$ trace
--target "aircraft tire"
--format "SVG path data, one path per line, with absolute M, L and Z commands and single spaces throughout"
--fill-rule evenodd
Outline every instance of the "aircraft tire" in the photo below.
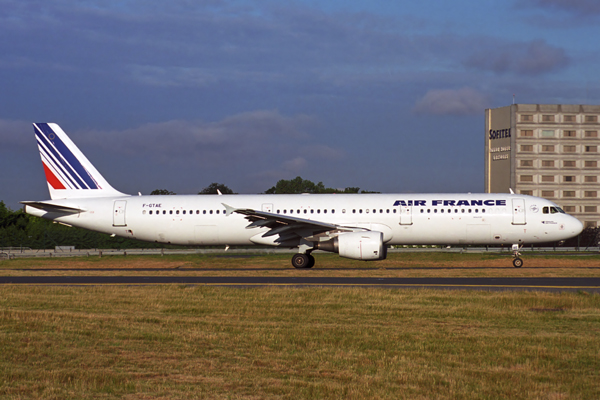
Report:
M 310 268 L 314 267 L 315 263 L 315 257 L 310 254 L 308 254 L 309 259 L 309 263 L 307 267 L 305 268 Z
M 523 264 L 523 260 L 517 257 L 513 261 L 513 266 L 516 268 L 521 268 Z
M 295 268 L 299 269 L 303 269 L 310 268 L 312 267 L 310 257 L 311 259 L 311 256 L 306 254 L 298 253 L 299 254 L 295 254 L 292 258 L 292 264 Z

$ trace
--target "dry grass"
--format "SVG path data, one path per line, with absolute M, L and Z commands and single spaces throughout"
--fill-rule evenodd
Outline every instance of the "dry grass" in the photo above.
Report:
M 200 255 L 140 256 L 108 256 L 102 257 L 19 259 L 0 262 L 0 270 L 3 275 L 124 275 L 197 276 L 209 275 L 230 276 L 296 276 L 300 274 L 313 276 L 362 277 L 583 277 L 600 275 L 600 255 L 524 255 L 524 268 L 516 269 L 512 267 L 512 258 L 506 255 L 490 254 L 426 253 L 390 253 L 387 260 L 375 262 L 364 262 L 340 258 L 334 254 L 321 254 L 316 255 L 317 267 L 306 271 L 292 269 L 290 262 L 290 255 L 266 255 L 247 257 L 227 257 Z M 164 269 L 159 271 L 139 271 L 148 268 Z M 71 269 L 66 271 L 59 271 L 55 269 Z
M 163 399 L 215 398 L 252 399 L 287 398 L 361 399 L 366 398 L 480 398 L 551 399 L 600 398 L 600 295 L 517 292 L 489 292 L 359 289 L 355 288 L 317 289 L 266 288 L 254 289 L 167 286 L 155 287 L 35 287 L 3 286 L 0 298 L 0 397 L 8 399 L 84 399 L 88 398 Z

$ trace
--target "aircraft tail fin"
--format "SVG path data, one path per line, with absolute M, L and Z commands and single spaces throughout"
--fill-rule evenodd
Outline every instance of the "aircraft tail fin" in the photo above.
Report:
M 116 190 L 110 185 L 60 127 L 59 125 L 52 123 L 34 123 L 34 129 L 51 199 L 80 198 L 122 196 L 127 195 Z

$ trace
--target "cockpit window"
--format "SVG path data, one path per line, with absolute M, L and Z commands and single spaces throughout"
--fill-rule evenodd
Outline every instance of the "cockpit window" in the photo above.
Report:
M 543 207 L 543 214 L 566 213 L 559 207 L 550 206 L 547 206 Z

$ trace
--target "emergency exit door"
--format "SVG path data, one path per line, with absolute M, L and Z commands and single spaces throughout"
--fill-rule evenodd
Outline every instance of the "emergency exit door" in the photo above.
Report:
M 400 225 L 412 225 L 412 206 L 401 206 L 399 207 L 400 215 Z

